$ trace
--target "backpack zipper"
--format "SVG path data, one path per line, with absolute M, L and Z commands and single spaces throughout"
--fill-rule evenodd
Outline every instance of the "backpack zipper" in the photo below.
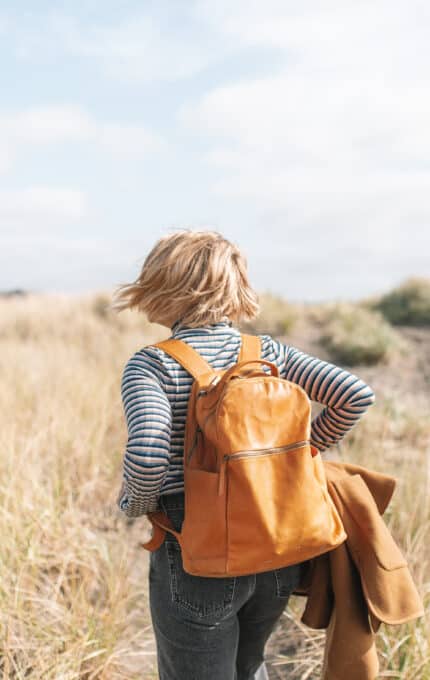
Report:
M 242 451 L 232 454 L 226 454 L 223 456 L 223 460 L 228 460 L 232 458 L 239 459 L 244 457 L 248 457 L 274 454 L 298 448 L 301 448 L 309 444 L 310 444 L 310 440 L 303 440 L 287 445 L 278 447 L 274 447 L 265 449 Z
M 305 447 L 310 444 L 310 440 L 302 440 L 288 445 L 257 450 L 241 451 L 234 454 L 225 454 L 222 460 L 219 472 L 218 491 L 218 495 L 223 495 L 225 488 L 225 479 L 227 462 L 231 459 L 237 460 L 242 458 L 259 456 L 276 455 L 287 451 Z

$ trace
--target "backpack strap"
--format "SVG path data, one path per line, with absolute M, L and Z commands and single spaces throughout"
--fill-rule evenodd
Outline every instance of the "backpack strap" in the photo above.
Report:
M 241 334 L 242 343 L 238 359 L 238 362 L 257 360 L 261 358 L 261 341 L 259 336 L 245 334 Z
M 194 379 L 198 379 L 201 375 L 213 373 L 213 369 L 203 357 L 187 343 L 179 339 L 168 339 L 152 345 L 160 348 L 170 356 L 175 359 L 191 374 Z
M 201 375 L 213 373 L 213 369 L 203 357 L 187 343 L 178 339 L 171 338 L 152 345 L 160 348 L 177 361 L 197 380 Z M 238 363 L 244 361 L 250 361 L 260 359 L 261 355 L 261 342 L 259 336 L 245 334 L 241 334 L 241 346 L 238 359 Z

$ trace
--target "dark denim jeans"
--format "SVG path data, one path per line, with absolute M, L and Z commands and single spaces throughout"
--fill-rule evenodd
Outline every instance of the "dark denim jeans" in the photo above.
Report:
M 159 676 L 160 680 L 253 680 L 254 675 L 264 661 L 264 647 L 275 625 L 281 616 L 291 593 L 300 581 L 300 564 L 272 571 L 246 576 L 218 578 L 201 577 L 189 575 L 183 570 L 180 547 L 173 535 L 168 533 L 162 546 L 151 554 L 149 578 L 151 616 L 156 639 Z M 184 494 L 163 495 L 159 502 L 176 529 L 180 530 L 184 514 Z

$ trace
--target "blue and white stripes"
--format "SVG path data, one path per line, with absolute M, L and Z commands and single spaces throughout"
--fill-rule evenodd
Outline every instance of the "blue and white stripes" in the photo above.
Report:
M 156 347 L 144 347 L 133 355 L 125 365 L 121 385 L 121 393 L 128 430 L 128 438 L 123 464 L 123 486 L 117 503 L 127 516 L 136 517 L 158 509 L 158 499 L 161 494 L 183 491 L 183 472 L 182 461 L 187 405 L 193 378 L 172 358 Z M 277 364 L 281 376 L 299 384 L 313 400 L 326 406 L 313 420 L 311 428 L 311 441 L 321 452 L 343 438 L 359 420 L 375 399 L 372 389 L 357 376 L 335 365 L 307 354 L 292 346 L 288 346 L 266 335 L 261 335 L 262 358 Z M 198 328 L 188 328 L 175 325 L 172 330 L 172 337 L 184 340 L 200 353 L 214 369 L 225 369 L 236 364 L 241 343 L 240 332 L 226 321 Z

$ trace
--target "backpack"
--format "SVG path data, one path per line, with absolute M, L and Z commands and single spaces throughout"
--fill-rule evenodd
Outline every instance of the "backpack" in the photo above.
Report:
M 311 421 L 311 401 L 304 389 L 294 382 L 279 377 L 279 371 L 274 363 L 261 359 L 260 337 L 242 334 L 242 343 L 238 362 L 229 369 L 215 370 L 187 343 L 178 339 L 168 339 L 155 345 L 179 362 L 194 377 L 187 412 L 183 457 L 185 509 L 181 532 L 176 531 L 164 512 L 149 513 L 148 518 L 153 526 L 152 539 L 140 545 L 149 550 L 155 550 L 161 545 L 168 530 L 180 543 L 184 570 L 192 575 L 217 577 L 245 575 L 272 570 L 305 561 L 336 547 L 347 538 L 342 522 L 327 490 L 324 466 L 319 450 L 310 443 Z M 270 374 L 263 370 L 263 366 L 270 368 Z

